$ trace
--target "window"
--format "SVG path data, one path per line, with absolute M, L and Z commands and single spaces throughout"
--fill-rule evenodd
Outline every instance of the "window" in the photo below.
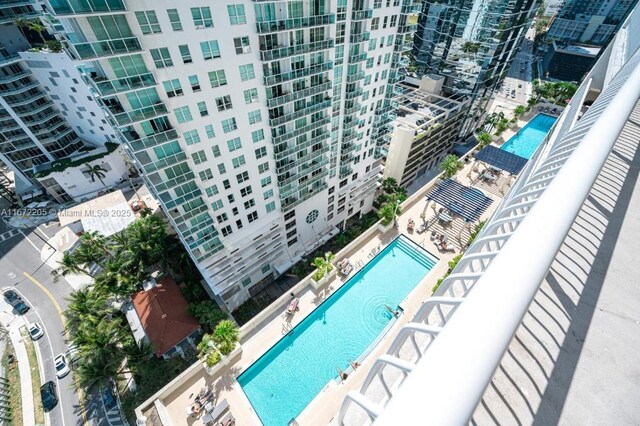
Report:
M 228 179 L 225 179 L 223 182 L 223 184 L 224 188 L 228 190 L 229 189 L 231 188 L 231 185 Z
M 274 195 L 273 189 L 266 190 L 263 194 L 264 199 L 266 200 L 270 198 Z
M 198 132 L 194 129 L 183 133 L 184 138 L 187 144 L 187 145 L 191 145 L 196 144 L 200 142 L 200 138 Z
M 196 8 L 191 8 L 191 12 L 194 23 L 196 29 L 207 28 L 213 28 L 213 22 L 211 14 L 209 7 L 194 7 Z
M 203 100 L 202 102 L 198 102 L 197 106 L 201 117 L 204 117 L 209 115 L 206 104 Z
M 204 60 L 207 60 L 221 57 L 218 43 L 215 39 L 210 41 L 205 41 L 200 43 L 201 48 Z
M 241 229 L 243 226 L 242 221 L 240 220 L 236 220 L 236 225 L 238 229 Z
M 297 238 L 293 238 L 293 239 L 288 241 L 287 243 L 289 247 L 297 243 Z
M 386 17 L 383 17 L 383 28 L 387 28 L 388 22 L 388 16 L 384 16 Z
M 265 264 L 261 267 L 261 271 L 262 273 L 266 273 L 270 271 L 270 265 L 267 263 Z
M 249 213 L 247 216 L 248 220 L 250 223 L 258 219 L 258 215 L 256 211 Z
M 251 283 L 251 278 L 249 277 L 244 277 L 241 282 L 244 287 L 246 287 L 250 285 Z
M 197 75 L 193 75 L 189 76 L 189 81 L 193 92 L 197 92 L 201 90 L 199 82 Z
M 394 40 L 394 36 L 393 35 L 389 35 L 387 38 L 387 46 L 391 46 L 392 45 Z M 392 16 L 392 26 L 395 26 L 395 24 Z
M 182 31 L 183 29 L 178 12 L 176 9 L 168 9 L 167 12 L 173 31 Z
M 192 158 L 194 162 L 196 165 L 201 164 L 201 163 L 206 161 L 207 159 L 204 150 L 200 150 L 192 154 Z
M 221 229 L 221 232 L 223 236 L 227 236 L 231 234 L 232 234 L 232 229 L 230 225 L 227 225 Z
M 206 170 L 199 172 L 199 176 L 202 181 L 204 182 L 209 180 L 213 178 L 213 174 L 211 170 L 212 169 L 206 169 Z
M 234 203 L 235 201 L 235 196 L 233 194 L 229 194 L 228 196 L 227 194 L 228 202 L 230 203 Z
M 232 118 L 224 120 L 221 121 L 222 126 L 223 130 L 224 133 L 228 133 L 232 131 L 237 129 L 236 119 L 232 117 Z
M 377 30 L 379 27 L 379 17 L 376 17 L 372 19 L 371 24 L 371 30 Z
M 258 165 L 258 170 L 260 174 L 261 174 L 269 170 L 269 166 L 268 162 L 265 162 L 265 163 Z
M 253 199 L 247 200 L 249 201 L 244 202 L 244 207 L 245 209 L 249 209 L 255 206 L 255 200 Z
M 215 99 L 216 104 L 218 111 L 224 111 L 232 108 L 232 103 L 230 97 L 231 96 L 224 96 Z
M 155 11 L 136 11 L 135 14 L 143 34 L 148 34 L 161 33 L 161 30 Z
M 247 187 L 241 189 L 240 192 L 242 197 L 244 197 L 251 194 L 252 193 L 252 189 L 251 186 L 247 186 Z
M 246 163 L 244 155 L 242 155 L 238 157 L 232 159 L 232 163 L 234 168 L 238 168 L 246 164 Z
M 210 124 L 205 126 L 205 131 L 207 135 L 207 138 L 211 139 L 215 137 L 215 133 L 214 130 L 213 125 Z
M 259 110 L 248 112 L 249 124 L 253 124 L 261 122 L 261 114 Z
M 217 216 L 216 219 L 218 223 L 220 223 L 228 220 L 228 217 L 226 213 L 222 213 L 222 214 Z
M 266 212 L 269 213 L 275 210 L 276 206 L 275 205 L 275 201 L 274 203 L 273 201 L 267 204 L 266 205 Z
M 214 157 L 219 157 L 221 156 L 221 152 L 218 146 L 217 145 L 213 145 L 215 146 L 212 146 L 212 150 Z
M 222 163 L 217 165 L 218 169 L 218 170 L 221 175 L 226 173 L 226 168 L 224 164 Z
M 183 95 L 183 92 L 179 79 L 173 79 L 175 80 L 164 81 L 163 84 L 165 90 L 169 98 Z
M 249 179 L 249 175 L 246 171 L 236 175 L 237 182 L 240 184 L 248 180 Z
M 244 5 L 228 5 L 227 8 L 231 26 L 232 25 L 237 25 L 246 24 L 246 19 L 245 14 Z
M 227 141 L 229 152 L 232 152 L 241 148 L 242 147 L 240 138 L 238 137 Z
M 271 184 L 271 176 L 269 176 L 262 179 L 261 180 L 261 187 L 263 187 L 263 188 Z
M 255 78 L 255 74 L 253 64 L 248 64 L 246 65 L 240 65 L 239 68 L 241 79 L 242 81 L 246 81 Z
M 176 116 L 178 123 L 183 123 L 188 122 L 192 120 L 192 117 L 188 106 L 183 107 L 174 109 L 174 112 Z
M 267 152 L 266 147 L 263 147 L 256 149 L 255 152 L 256 159 L 259 159 L 267 155 Z
M 208 187 L 205 191 L 208 196 L 211 197 L 218 194 L 219 193 L 218 189 L 216 185 L 211 185 L 213 186 Z
M 216 211 L 220 209 L 223 208 L 223 204 L 222 200 L 217 200 L 212 203 L 212 208 L 215 212 Z
M 192 59 L 188 45 L 178 45 L 179 48 L 184 65 L 185 64 L 194 62 L 192 60 Z
M 253 143 L 256 143 L 260 141 L 264 140 L 264 130 L 262 129 L 258 129 L 260 130 L 253 131 L 251 134 Z
M 246 104 L 250 104 L 258 101 L 258 93 L 256 88 L 252 88 L 254 89 L 249 89 L 244 91 L 244 96 L 245 102 Z
M 397 17 L 398 16 L 395 15 L 391 16 L 390 28 L 391 27 L 395 27 L 397 22 Z
M 156 68 L 161 68 L 173 66 L 173 63 L 168 48 L 160 48 L 156 49 L 149 49 Z
M 227 84 L 226 77 L 224 70 L 220 70 L 216 71 L 213 71 L 208 73 L 210 82 L 212 88 L 214 88 L 225 85 Z
M 246 37 L 240 37 L 234 38 L 234 42 L 235 50 L 236 54 L 246 54 L 251 52 L 249 38 L 245 36 Z

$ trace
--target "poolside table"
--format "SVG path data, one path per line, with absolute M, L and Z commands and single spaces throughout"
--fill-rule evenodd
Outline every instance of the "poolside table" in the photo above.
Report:
M 441 212 L 440 212 L 438 216 L 438 219 L 443 222 L 448 223 L 452 222 L 453 220 L 452 216 L 450 215 L 445 211 Z

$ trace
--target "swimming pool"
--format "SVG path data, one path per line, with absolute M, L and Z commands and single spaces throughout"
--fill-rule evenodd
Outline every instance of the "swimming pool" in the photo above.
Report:
M 527 159 L 530 159 L 557 119 L 558 118 L 545 114 L 539 114 L 533 119 L 506 142 L 503 144 L 502 149 Z
M 349 360 L 357 360 L 381 334 L 392 318 L 385 305 L 395 308 L 434 266 L 437 260 L 405 237 L 399 236 L 282 339 L 242 374 L 237 380 L 265 426 L 285 426 L 303 410 L 328 382 L 338 376 L 338 368 L 345 370 L 349 365 Z

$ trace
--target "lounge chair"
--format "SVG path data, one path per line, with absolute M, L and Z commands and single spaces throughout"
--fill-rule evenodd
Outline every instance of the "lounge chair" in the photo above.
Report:
M 346 276 L 347 276 L 351 273 L 353 269 L 353 265 L 347 260 L 346 264 L 343 264 L 340 270 L 341 275 Z
M 298 299 L 297 297 L 292 300 L 291 301 L 288 306 L 286 312 L 288 314 L 292 314 L 296 311 L 299 310 L 299 297 Z
M 222 426 L 231 426 L 235 425 L 236 420 L 235 419 L 231 412 L 229 412 L 220 420 L 219 425 Z

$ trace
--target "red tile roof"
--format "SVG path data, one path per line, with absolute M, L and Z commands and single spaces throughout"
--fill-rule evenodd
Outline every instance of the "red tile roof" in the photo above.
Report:
M 160 357 L 199 328 L 197 321 L 186 312 L 188 304 L 177 285 L 171 276 L 166 276 L 159 281 L 157 286 L 151 290 L 138 292 L 131 296 L 134 308 L 157 356 Z

